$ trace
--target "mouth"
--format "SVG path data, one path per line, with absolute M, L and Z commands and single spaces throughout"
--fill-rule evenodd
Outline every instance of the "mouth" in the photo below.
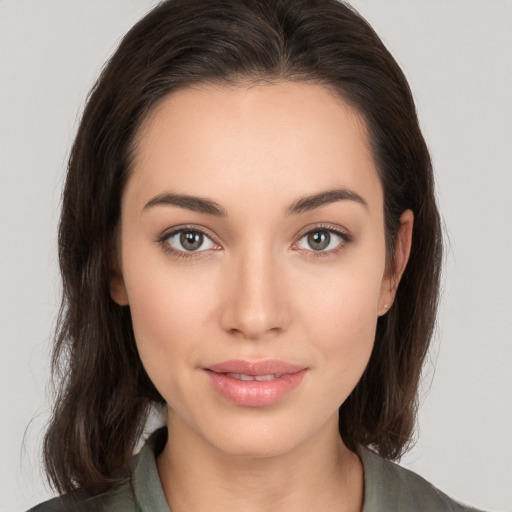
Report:
M 239 380 L 246 381 L 253 381 L 255 380 L 260 382 L 274 380 L 274 379 L 282 377 L 282 374 L 278 374 L 274 375 L 275 374 L 263 375 L 250 375 L 235 373 L 225 373 L 226 376 Z
M 240 406 L 253 407 L 262 407 L 274 404 L 278 402 L 300 385 L 309 368 L 277 360 L 269 360 L 254 362 L 239 360 L 233 360 L 209 366 L 204 369 L 214 390 L 222 397 L 230 402 Z

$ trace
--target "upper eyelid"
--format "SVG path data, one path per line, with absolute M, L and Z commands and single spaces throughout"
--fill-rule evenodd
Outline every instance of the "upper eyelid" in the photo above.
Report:
M 161 235 L 157 236 L 159 241 L 163 241 L 174 235 L 183 231 L 195 231 L 200 233 L 212 240 L 215 244 L 221 245 L 216 236 L 208 229 L 204 227 L 200 227 L 195 225 L 182 225 L 169 228 L 163 231 Z
M 341 236 L 344 240 L 348 242 L 353 240 L 353 237 L 348 230 L 340 226 L 327 223 L 318 223 L 309 225 L 303 228 L 294 235 L 292 245 L 294 245 L 301 239 L 309 233 L 322 230 L 331 232 Z M 185 224 L 172 227 L 165 230 L 163 232 L 157 239 L 159 242 L 163 242 L 170 237 L 180 232 L 188 230 L 200 232 L 214 243 L 222 247 L 222 244 L 219 239 L 212 231 L 205 227 L 192 224 Z
M 223 247 L 216 241 L 215 237 L 210 235 L 208 230 L 202 227 L 200 228 L 196 226 L 185 225 L 183 226 L 177 226 L 165 230 L 161 235 L 157 237 L 156 241 L 166 253 L 172 253 L 176 258 L 191 259 L 195 259 L 203 257 L 208 251 L 217 251 Z M 184 231 L 191 231 L 200 233 L 204 236 L 209 239 L 214 246 L 206 249 L 190 251 L 180 249 L 173 246 L 169 239 Z
M 299 240 L 309 233 L 317 231 L 327 231 L 332 232 L 341 236 L 347 240 L 352 240 L 352 236 L 350 232 L 346 229 L 340 226 L 334 225 L 327 223 L 320 223 L 308 226 L 299 231 L 297 235 L 296 234 L 294 240 Z
M 334 227 L 317 226 L 302 232 L 304 233 L 296 238 L 292 245 L 292 249 L 297 252 L 299 252 L 309 257 L 314 258 L 328 257 L 338 253 L 344 250 L 354 241 L 354 237 L 349 233 L 339 227 Z M 327 250 L 318 250 L 303 248 L 299 246 L 302 239 L 307 235 L 316 231 L 326 231 L 334 234 L 341 239 L 335 247 Z

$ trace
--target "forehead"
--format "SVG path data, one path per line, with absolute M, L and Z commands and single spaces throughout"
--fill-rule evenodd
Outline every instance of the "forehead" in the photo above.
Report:
M 226 86 L 211 85 L 182 89 L 167 96 L 156 106 L 141 126 L 136 140 L 132 173 L 128 185 L 137 190 L 141 199 L 169 188 L 177 192 L 208 196 L 214 194 L 219 201 L 230 201 L 237 197 L 243 198 L 245 190 L 252 196 L 267 192 L 266 201 L 274 200 L 268 193 L 270 189 L 280 191 L 283 201 L 318 190 L 344 186 L 369 195 L 382 193 L 369 146 L 365 124 L 358 112 L 324 86 L 306 83 L 283 82 L 274 84 Z M 380 209 L 381 198 L 370 197 L 368 203 L 374 203 Z

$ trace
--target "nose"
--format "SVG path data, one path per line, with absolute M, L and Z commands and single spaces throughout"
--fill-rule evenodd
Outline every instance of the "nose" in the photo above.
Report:
M 290 319 L 288 303 L 285 290 L 286 286 L 284 276 L 271 252 L 261 249 L 256 252 L 249 251 L 234 258 L 226 271 L 228 275 L 224 281 L 226 294 L 221 315 L 221 325 L 224 330 L 236 336 L 247 339 L 258 340 L 269 338 L 277 335 L 287 329 Z

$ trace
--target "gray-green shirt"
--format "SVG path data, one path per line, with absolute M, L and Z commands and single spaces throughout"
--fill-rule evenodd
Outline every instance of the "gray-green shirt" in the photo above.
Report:
M 476 509 L 469 508 L 456 502 L 437 489 L 420 476 L 393 463 L 386 461 L 366 448 L 361 448 L 360 455 L 363 463 L 365 480 L 365 498 L 362 512 L 476 512 Z M 92 498 L 83 503 L 83 512 L 171 512 L 165 497 L 156 466 L 156 455 L 165 442 L 166 429 L 161 429 L 153 434 L 139 454 L 133 460 L 131 470 L 131 479 L 106 494 Z M 29 512 L 58 512 L 75 511 L 76 507 L 67 505 L 64 498 L 56 498 L 32 508 Z

